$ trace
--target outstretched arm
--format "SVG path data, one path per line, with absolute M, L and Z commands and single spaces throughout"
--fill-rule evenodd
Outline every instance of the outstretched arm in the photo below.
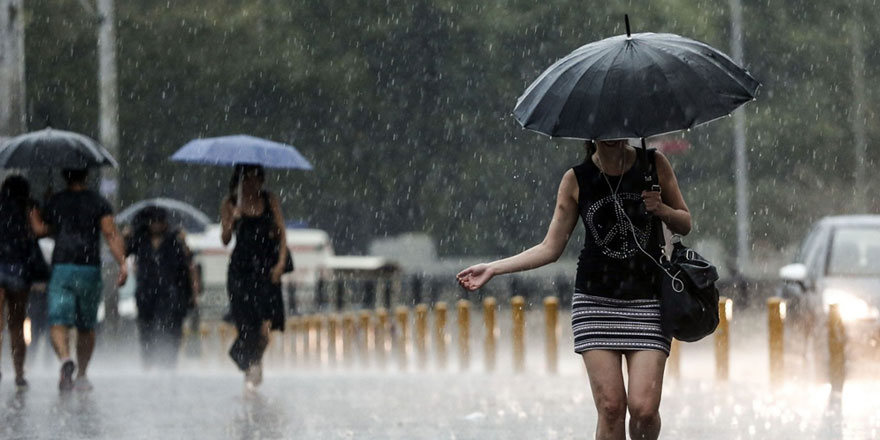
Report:
M 222 200 L 220 211 L 221 215 L 221 239 L 224 246 L 228 245 L 232 238 L 235 222 L 240 214 L 237 206 L 233 205 L 231 198 L 228 196 Z
M 558 260 L 564 249 L 577 221 L 578 215 L 577 201 L 579 189 L 574 171 L 570 170 L 564 174 L 558 190 L 556 208 L 545 238 L 541 243 L 514 256 L 488 263 L 479 264 L 468 268 L 459 273 L 457 277 L 459 284 L 466 289 L 472 291 L 478 289 L 487 283 L 493 276 L 537 268 Z

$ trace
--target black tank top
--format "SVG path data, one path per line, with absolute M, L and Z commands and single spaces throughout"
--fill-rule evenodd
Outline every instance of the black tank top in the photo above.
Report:
M 268 193 L 264 191 L 260 193 L 264 203 L 263 213 L 253 216 L 242 215 L 235 226 L 235 235 L 236 243 L 230 259 L 230 271 L 238 275 L 246 275 L 251 274 L 261 276 L 269 276 L 271 267 L 277 262 L 278 252 L 278 240 L 275 222 L 272 215 L 270 201 Z
M 585 243 L 579 257 L 576 281 L 576 291 L 596 296 L 620 299 L 640 299 L 655 298 L 658 279 L 654 263 L 640 250 L 639 246 L 658 259 L 660 255 L 659 243 L 652 230 L 651 218 L 645 209 L 641 194 L 645 184 L 640 163 L 641 154 L 637 154 L 638 161 L 621 176 L 607 176 L 608 182 L 589 156 L 585 162 L 572 168 L 576 176 L 579 188 L 579 212 L 585 228 Z M 620 204 L 615 203 L 611 188 L 617 189 L 616 197 Z M 634 227 L 634 232 L 624 214 L 628 216 Z

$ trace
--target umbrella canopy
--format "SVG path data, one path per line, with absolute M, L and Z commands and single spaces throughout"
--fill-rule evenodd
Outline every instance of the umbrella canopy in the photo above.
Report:
M 4 142 L 0 148 L 0 168 L 35 168 L 52 167 L 76 169 L 105 166 L 118 167 L 117 162 L 106 149 L 93 139 L 78 133 L 50 128 L 41 130 L 14 137 Z
M 174 161 L 210 165 L 226 165 L 247 164 L 260 165 L 267 168 L 278 168 L 311 170 L 313 165 L 292 146 L 247 135 L 233 135 L 220 137 L 196 139 L 189 142 L 172 155 L 170 159 Z
M 523 127 L 551 136 L 591 140 L 632 138 L 641 138 L 690 128 L 727 115 L 741 105 L 754 99 L 759 82 L 725 55 L 707 44 L 672 34 L 643 33 L 630 35 L 627 22 L 627 35 L 616 36 L 585 45 L 558 61 L 541 74 L 519 99 L 513 113 Z
M 189 204 L 177 200 L 166 198 L 155 198 L 140 201 L 128 207 L 116 215 L 115 219 L 117 224 L 131 224 L 134 220 L 139 212 L 148 207 L 157 207 L 164 208 L 168 213 L 168 223 L 182 228 L 188 232 L 204 232 L 211 223 L 211 219 L 204 213 L 200 210 Z

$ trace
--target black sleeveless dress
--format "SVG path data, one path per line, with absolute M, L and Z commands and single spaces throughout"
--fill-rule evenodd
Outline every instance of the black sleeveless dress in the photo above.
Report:
M 264 203 L 264 211 L 256 216 L 242 216 L 235 226 L 235 247 L 232 253 L 227 275 L 227 287 L 230 304 L 230 310 L 233 320 L 239 327 L 259 325 L 266 320 L 272 321 L 272 330 L 283 330 L 285 320 L 281 286 L 271 282 L 271 270 L 278 260 L 278 238 L 274 232 L 276 227 L 271 211 L 268 192 L 263 191 L 261 195 Z
M 657 297 L 658 278 L 655 264 L 642 250 L 646 251 L 656 259 L 660 257 L 660 249 L 650 216 L 645 209 L 641 194 L 644 182 L 641 166 L 638 162 L 620 176 L 605 176 L 589 157 L 585 162 L 573 168 L 579 187 L 579 212 L 586 231 L 584 247 L 580 253 L 572 307 L 572 326 L 576 353 L 594 349 L 615 350 L 659 350 L 669 354 L 670 340 L 661 330 L 659 304 Z

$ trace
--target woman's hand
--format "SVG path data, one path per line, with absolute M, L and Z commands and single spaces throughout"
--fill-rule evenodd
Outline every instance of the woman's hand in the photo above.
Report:
M 642 192 L 642 197 L 645 204 L 646 210 L 650 213 L 655 215 L 659 215 L 664 208 L 665 210 L 666 206 L 662 200 L 660 191 L 646 191 L 648 190 Z
M 283 262 L 272 267 L 270 275 L 272 284 L 280 284 L 282 276 L 284 272 L 284 266 Z
M 457 280 L 460 285 L 467 290 L 472 291 L 477 290 L 488 282 L 495 274 L 491 267 L 487 264 L 478 264 L 461 271 L 457 276 Z

